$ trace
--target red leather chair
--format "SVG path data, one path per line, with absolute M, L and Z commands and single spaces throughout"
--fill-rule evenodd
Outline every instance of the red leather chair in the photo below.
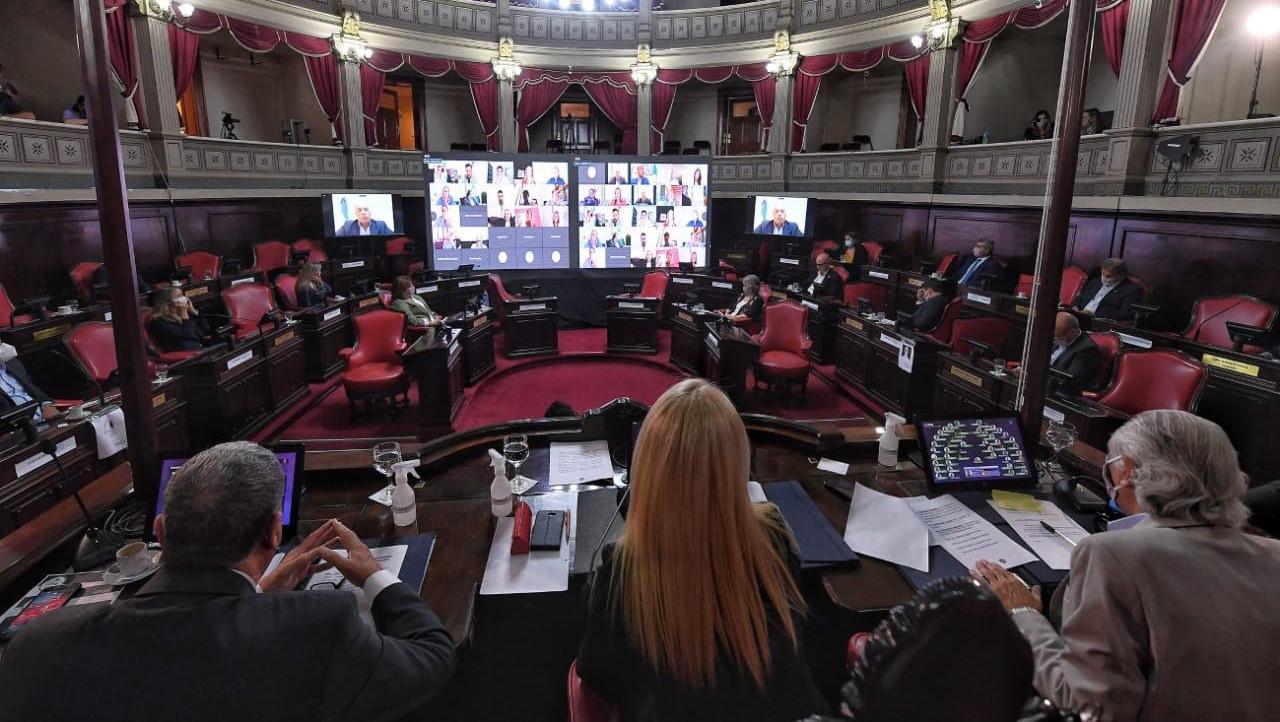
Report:
M 756 250 L 757 260 L 757 268 L 762 275 L 769 267 L 771 250 L 771 244 L 766 241 L 759 243 Z
M 1075 300 L 1087 281 L 1088 275 L 1085 271 L 1077 267 L 1071 266 L 1064 269 L 1062 276 L 1059 298 L 1059 304 L 1069 307 Z
M 176 364 L 199 356 L 204 352 L 200 350 L 163 352 L 150 333 L 149 324 L 151 317 L 152 309 L 143 307 L 140 311 L 140 319 L 142 326 L 144 340 L 149 356 L 157 362 L 168 365 Z
M 717 268 L 723 278 L 728 281 L 736 281 L 740 278 L 737 270 L 733 265 L 722 259 L 718 263 Z
M 399 236 L 389 240 L 386 244 L 385 249 L 385 255 L 389 256 L 396 255 L 402 255 L 408 253 L 408 246 L 413 242 L 408 236 Z
M 1233 344 L 1226 326 L 1227 321 L 1268 329 L 1274 324 L 1277 316 L 1277 306 L 1251 296 L 1241 295 L 1198 298 L 1193 308 L 1191 322 L 1181 335 L 1186 338 L 1222 348 L 1232 348 Z M 1250 345 L 1244 345 L 1244 353 L 1258 353 L 1263 349 Z
M 843 297 L 845 304 L 857 308 L 858 299 L 864 297 L 869 300 L 874 311 L 883 312 L 885 308 L 888 288 L 879 284 L 864 282 L 858 282 L 845 285 Z
M 838 260 L 836 253 L 840 247 L 838 243 L 832 240 L 815 241 L 811 251 L 810 262 L 811 266 L 815 262 L 818 255 L 822 253 L 826 253 L 832 257 L 832 261 Z
M 571 664 L 568 674 L 568 687 L 567 691 L 569 714 L 569 722 L 617 722 L 620 718 L 618 710 L 612 704 L 602 697 L 579 677 L 576 672 L 576 660 Z
M 297 276 L 288 274 L 279 274 L 273 281 L 278 298 L 285 309 L 293 311 L 298 309 L 298 305 L 296 292 Z
M 851 672 L 862 655 L 866 645 L 873 635 L 869 632 L 860 632 L 852 635 L 849 639 L 847 648 L 846 667 Z
M 0 284 L 0 328 L 5 328 L 29 323 L 38 319 L 33 314 L 14 314 L 16 307 L 8 295 L 3 285 L 4 284 Z
M 356 418 L 356 400 L 365 400 L 366 407 L 379 401 L 386 401 L 393 411 L 400 405 L 408 406 L 409 376 L 405 370 L 401 353 L 407 347 L 404 339 L 405 315 L 380 308 L 353 318 L 356 343 L 344 356 L 348 366 L 343 375 L 342 382 L 348 398 L 350 416 Z
M 866 250 L 868 255 L 868 260 L 870 264 L 874 265 L 878 263 L 883 251 L 883 246 L 877 242 L 871 241 L 864 241 L 862 244 Z
M 813 344 L 807 335 L 807 308 L 791 300 L 766 306 L 764 330 L 755 339 L 760 346 L 760 353 L 754 365 L 754 382 L 757 388 L 762 381 L 771 389 L 777 386 L 782 386 L 787 389 L 798 384 L 801 388 L 801 398 L 804 398 L 811 365 L 806 353 Z
M 1091 389 L 1099 389 L 1104 387 L 1110 379 L 1115 360 L 1122 347 L 1122 341 L 1115 332 L 1091 332 L 1088 334 L 1100 351 L 1101 361 L 1097 375 L 1087 387 Z
M 65 334 L 63 338 L 64 343 L 71 355 L 77 362 L 85 374 L 101 393 L 108 388 L 112 377 L 117 369 L 117 362 L 112 324 L 106 322 L 84 322 L 77 325 Z
M 849 271 L 842 266 L 834 266 L 833 269 L 836 274 L 840 277 L 842 284 L 847 283 L 849 276 Z
M 236 337 L 241 338 L 256 332 L 260 321 L 266 312 L 278 309 L 270 286 L 258 283 L 245 283 L 225 289 L 222 293 L 222 298 L 227 308 L 231 323 L 236 326 Z
M 978 316 L 969 318 L 959 318 L 953 322 L 951 336 L 951 349 L 957 353 L 966 354 L 972 349 L 967 339 L 972 339 L 990 345 L 998 357 L 1003 355 L 1001 351 L 1012 328 L 1012 322 L 996 316 Z
M 519 300 L 523 297 L 518 294 L 514 294 L 508 291 L 499 275 L 495 273 L 489 273 L 489 279 L 494 291 L 494 304 L 497 316 L 497 321 L 500 326 L 505 323 L 506 302 Z
M 286 267 L 289 263 L 290 251 L 289 245 L 277 240 L 264 241 L 253 245 L 253 270 L 267 274 Z
M 943 256 L 940 260 L 936 271 L 938 274 L 945 277 L 950 268 L 956 261 L 958 257 L 958 253 L 952 253 Z
M 1149 350 L 1125 350 L 1116 359 L 1114 376 L 1108 388 L 1098 393 L 1085 392 L 1086 396 L 1093 398 L 1106 407 L 1131 416 L 1147 410 L 1166 409 L 1194 411 L 1207 377 L 1207 369 L 1183 352 L 1167 349 Z
M 1015 293 L 1020 295 L 1029 297 L 1032 293 L 1034 282 L 1034 275 L 1030 274 L 1020 273 L 1017 279 L 1017 283 L 1015 289 Z
M 658 316 L 662 319 L 663 301 L 669 281 L 669 275 L 664 271 L 656 271 L 647 273 L 644 277 L 642 286 L 639 295 L 642 297 L 658 299 Z
M 950 345 L 952 337 L 954 325 L 959 317 L 963 302 L 959 297 L 949 301 L 936 327 L 931 330 L 921 330 L 925 335 L 943 344 Z
M 72 284 L 75 289 L 81 303 L 87 304 L 91 302 L 93 297 L 93 275 L 104 264 L 100 262 L 79 262 L 69 272 Z
M 175 267 L 189 266 L 192 270 L 192 279 L 198 281 L 203 280 L 207 272 L 213 280 L 219 278 L 222 259 L 219 255 L 206 251 L 198 250 L 177 256 L 175 260 Z
M 290 245 L 291 251 L 296 252 L 309 251 L 308 261 L 318 263 L 323 262 L 328 260 L 322 241 L 302 238 L 295 241 Z

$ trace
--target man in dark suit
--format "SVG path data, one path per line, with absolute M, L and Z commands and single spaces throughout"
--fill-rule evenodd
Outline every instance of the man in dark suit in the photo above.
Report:
M 832 269 L 830 257 L 825 253 L 820 253 L 815 259 L 815 269 L 814 274 L 801 284 L 801 291 L 815 297 L 832 298 L 839 298 L 842 292 L 843 285 L 839 277 Z
M 439 619 L 422 598 L 381 567 L 357 536 L 335 519 L 325 523 L 289 553 L 271 573 L 264 574 L 280 543 L 283 476 L 273 453 L 249 442 L 234 442 L 207 449 L 184 464 L 167 485 L 165 510 L 154 526 L 164 550 L 160 569 L 134 597 L 109 604 L 68 607 L 38 618 L 15 637 L 0 660 L 0 720 L 147 719 L 217 720 L 388 719 L 404 717 L 437 694 L 454 672 L 454 646 Z M 357 595 L 343 591 L 292 591 L 325 563 L 362 590 L 376 626 L 365 624 L 357 610 Z M 328 546 L 335 543 L 346 549 L 345 557 Z
M 802 232 L 797 224 L 786 220 L 786 210 L 779 204 L 773 208 L 770 219 L 764 221 L 754 229 L 754 234 L 763 235 L 801 236 Z
M 372 219 L 370 207 L 366 201 L 357 201 L 353 206 L 354 219 L 345 223 L 339 230 L 337 236 L 367 236 L 390 235 L 392 232 L 385 222 Z
M 31 401 L 36 401 L 41 405 L 35 415 L 39 418 L 50 418 L 56 411 L 50 397 L 41 390 L 33 381 L 24 366 L 18 358 L 16 349 L 8 343 L 0 343 L 0 413 L 6 412 Z
M 995 257 L 993 241 L 982 239 L 975 243 L 972 255 L 951 266 L 947 278 L 955 281 L 957 286 L 973 286 L 987 288 L 999 283 L 1005 272 L 1005 264 Z
M 1134 319 L 1133 304 L 1142 302 L 1142 289 L 1127 277 L 1127 266 L 1121 258 L 1108 258 L 1102 262 L 1099 275 L 1088 280 L 1071 306 L 1080 312 L 1099 318 L 1126 321 Z
M 1071 374 L 1071 379 L 1062 381 L 1057 388 L 1057 392 L 1066 395 L 1075 395 L 1093 385 L 1102 363 L 1102 358 L 1100 350 L 1090 337 L 1081 330 L 1077 317 L 1067 312 L 1060 312 L 1056 315 L 1054 333 L 1054 346 L 1051 356 L 1051 368 Z
M 912 314 L 910 328 L 919 331 L 930 331 L 937 327 L 943 315 L 949 300 L 943 291 L 944 287 L 942 280 L 929 278 L 921 287 L 917 295 L 917 305 Z

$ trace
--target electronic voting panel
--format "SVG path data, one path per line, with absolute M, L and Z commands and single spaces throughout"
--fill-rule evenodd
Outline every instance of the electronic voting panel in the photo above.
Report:
M 941 491 L 952 489 L 1006 487 L 1032 484 L 1035 480 L 1034 470 L 1023 443 L 1021 432 L 1015 417 L 985 417 L 977 418 L 922 420 L 917 423 L 932 488 Z

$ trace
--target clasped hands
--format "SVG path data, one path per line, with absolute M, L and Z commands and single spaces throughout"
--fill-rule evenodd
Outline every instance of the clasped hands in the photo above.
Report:
M 305 579 L 318 572 L 336 567 L 348 582 L 362 588 L 367 578 L 381 568 L 368 548 L 355 533 L 338 520 L 331 519 L 315 530 L 285 556 L 278 566 L 260 579 L 259 585 L 264 592 L 285 591 L 295 590 Z M 335 546 L 347 550 L 345 556 L 336 551 Z

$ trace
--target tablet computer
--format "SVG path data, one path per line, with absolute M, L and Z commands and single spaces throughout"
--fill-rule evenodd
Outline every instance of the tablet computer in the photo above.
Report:
M 297 530 L 301 496 L 305 485 L 305 446 L 300 443 L 279 443 L 265 447 L 276 455 L 284 475 L 284 484 L 281 507 L 282 517 L 282 542 L 294 538 Z M 163 512 L 165 490 L 173 476 L 187 460 L 194 456 L 194 452 L 159 453 L 159 463 L 157 495 L 145 528 L 146 541 L 155 541 L 154 528 L 154 518 Z
M 1013 488 L 1034 485 L 1036 480 L 1035 467 L 1023 441 L 1017 417 L 1005 415 L 988 415 L 956 418 L 918 419 L 916 426 L 930 490 L 939 493 L 968 489 Z

